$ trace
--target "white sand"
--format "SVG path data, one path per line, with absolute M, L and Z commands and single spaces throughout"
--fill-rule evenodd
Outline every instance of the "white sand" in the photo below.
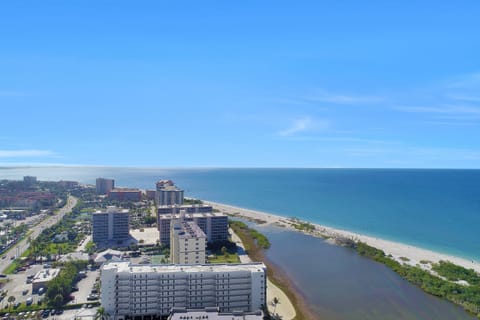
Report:
M 283 291 L 272 283 L 271 281 L 267 279 L 267 302 L 268 308 L 271 313 L 275 312 L 277 314 L 281 316 L 283 320 L 290 320 L 295 318 L 296 314 L 295 308 L 289 299 Z M 239 256 L 240 262 L 244 263 L 248 263 L 252 261 L 248 255 L 245 252 L 243 244 L 240 238 L 230 229 L 229 231 L 232 236 L 232 241 L 234 241 L 239 249 Z M 273 301 L 274 297 L 278 298 L 279 302 L 275 308 Z
M 419 264 L 426 269 L 429 269 L 430 265 L 426 265 L 420 264 L 421 259 L 435 263 L 441 260 L 448 261 L 460 266 L 480 272 L 480 262 L 444 254 L 421 248 L 400 243 L 360 234 L 344 230 L 337 229 L 324 226 L 315 223 L 316 231 L 308 234 L 315 236 L 342 237 L 349 238 L 366 243 L 371 246 L 382 250 L 388 255 L 392 255 L 394 259 L 402 263 L 407 263 L 413 265 Z M 247 217 L 247 218 L 264 220 L 268 224 L 278 224 L 296 231 L 291 225 L 290 219 L 285 217 L 258 211 L 250 210 L 214 202 L 204 201 L 205 203 L 210 205 L 224 213 Z M 399 258 L 402 257 L 409 259 L 409 261 L 405 261 Z

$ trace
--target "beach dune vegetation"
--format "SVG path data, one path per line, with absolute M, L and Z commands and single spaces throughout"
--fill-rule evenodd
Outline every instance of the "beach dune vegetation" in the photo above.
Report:
M 262 234 L 256 230 L 252 228 L 249 228 L 244 222 L 233 220 L 232 219 L 229 223 L 231 228 L 237 233 L 237 231 L 242 231 L 242 233 L 247 233 L 250 237 L 254 239 L 257 245 L 263 249 L 267 249 L 270 247 L 270 243 L 267 237 Z
M 427 271 L 419 267 L 403 264 L 385 255 L 383 251 L 368 245 L 362 242 L 357 242 L 354 249 L 361 255 L 382 263 L 413 284 L 417 285 L 427 293 L 446 299 L 461 306 L 467 311 L 475 315 L 480 319 L 480 275 L 472 270 L 461 267 L 448 262 L 442 261 L 432 267 L 439 275 L 446 278 L 446 280 L 434 275 Z M 468 281 L 470 285 L 467 286 L 453 282 L 460 280 Z

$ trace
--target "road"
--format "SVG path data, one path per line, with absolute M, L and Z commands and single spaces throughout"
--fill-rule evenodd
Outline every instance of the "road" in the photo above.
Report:
M 78 199 L 72 196 L 69 196 L 66 205 L 57 211 L 55 215 L 47 217 L 47 218 L 38 224 L 31 228 L 31 234 L 28 236 L 35 240 L 41 232 L 46 228 L 50 227 L 60 221 L 67 212 L 70 212 L 77 203 Z M 12 257 L 20 256 L 26 251 L 29 246 L 28 237 L 14 245 L 5 255 L 5 258 L 0 259 L 0 270 L 5 270 L 11 262 Z

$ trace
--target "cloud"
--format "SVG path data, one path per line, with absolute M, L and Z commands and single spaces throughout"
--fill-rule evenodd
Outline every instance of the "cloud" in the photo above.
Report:
M 25 96 L 25 94 L 21 92 L 11 91 L 0 91 L 0 97 L 18 97 Z
M 459 76 L 451 80 L 447 85 L 448 88 L 453 89 L 469 90 L 476 89 L 480 88 L 480 72 L 475 72 L 473 73 L 467 74 Z
M 329 122 L 325 120 L 314 119 L 310 117 L 305 117 L 294 120 L 291 125 L 287 128 L 278 132 L 278 135 L 285 137 L 292 136 L 302 132 L 311 131 L 328 128 L 329 126 Z
M 449 94 L 448 97 L 454 100 L 463 101 L 473 103 L 480 103 L 480 96 L 471 95 L 457 94 Z
M 54 153 L 48 150 L 47 150 L 25 149 L 23 150 L 0 150 L 0 158 L 20 158 L 37 157 L 50 156 Z
M 475 149 L 431 147 L 401 146 L 394 148 L 372 148 L 368 147 L 362 148 L 351 148 L 345 149 L 345 152 L 351 156 L 367 157 L 374 156 L 384 156 L 395 157 L 396 159 L 400 159 L 405 156 L 411 159 L 422 159 L 430 161 L 432 163 L 438 159 L 451 158 L 457 160 L 480 160 L 480 151 Z
M 324 90 L 320 90 L 315 93 L 316 94 L 304 96 L 303 99 L 308 101 L 317 102 L 324 102 L 338 104 L 356 105 L 361 104 L 368 104 L 381 102 L 385 100 L 385 98 L 381 96 L 375 95 L 353 95 L 339 94 L 328 92 Z
M 407 112 L 416 113 L 424 113 L 445 114 L 471 114 L 473 115 L 480 114 L 480 108 L 472 106 L 460 105 L 445 105 L 439 107 L 417 106 L 405 106 L 395 107 L 396 110 Z
M 277 104 L 297 105 L 308 105 L 321 103 L 325 103 L 347 105 L 356 105 L 375 104 L 380 102 L 384 102 L 387 100 L 384 96 L 376 95 L 358 95 L 333 93 L 323 89 L 319 89 L 306 94 L 300 94 L 296 96 L 284 97 L 277 98 L 268 100 Z

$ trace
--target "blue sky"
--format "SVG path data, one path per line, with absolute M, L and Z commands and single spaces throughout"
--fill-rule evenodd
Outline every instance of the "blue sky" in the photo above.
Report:
M 379 167 L 480 168 L 480 154 L 480 1 L 94 1 L 13 1 L 0 3 L 0 164 L 66 164 L 177 167 Z

